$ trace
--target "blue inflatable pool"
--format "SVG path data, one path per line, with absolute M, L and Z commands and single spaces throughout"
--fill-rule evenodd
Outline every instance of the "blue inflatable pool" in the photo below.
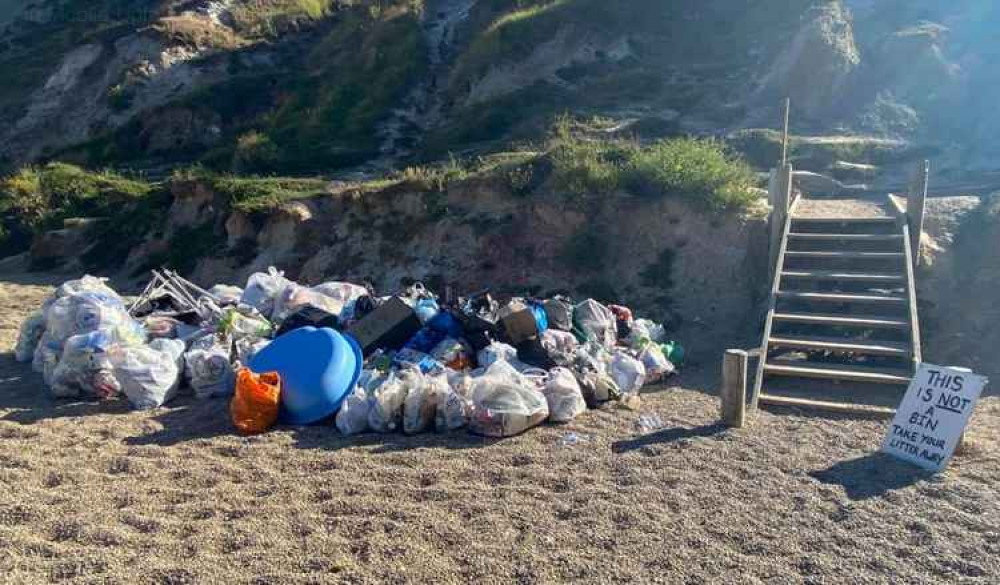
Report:
M 359 347 L 353 339 L 328 328 L 305 327 L 290 332 L 278 338 L 252 358 L 248 367 L 255 373 L 278 371 L 282 380 L 281 408 L 280 421 L 285 424 L 304 425 L 316 423 L 336 413 L 357 382 L 363 366 L 363 358 Z

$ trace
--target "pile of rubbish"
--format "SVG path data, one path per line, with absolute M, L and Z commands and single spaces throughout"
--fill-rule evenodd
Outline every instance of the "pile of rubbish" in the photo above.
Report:
M 629 308 L 589 300 L 515 298 L 500 302 L 487 291 L 464 297 L 442 299 L 418 283 L 394 295 L 378 297 L 370 287 L 336 281 L 306 288 L 273 269 L 251 275 L 244 289 L 219 284 L 207 291 L 169 271 L 155 271 L 147 288 L 130 305 L 101 279 L 90 276 L 64 283 L 22 325 L 15 352 L 17 360 L 31 363 L 57 398 L 128 399 L 136 409 L 158 408 L 189 387 L 197 398 L 230 397 L 233 421 L 240 433 L 260 433 L 279 422 L 298 425 L 331 422 L 346 436 L 370 431 L 415 433 L 463 429 L 489 437 L 511 437 L 546 421 L 569 422 L 586 410 L 614 400 L 635 409 L 642 387 L 672 375 L 684 349 L 667 339 L 663 326 L 634 316 Z

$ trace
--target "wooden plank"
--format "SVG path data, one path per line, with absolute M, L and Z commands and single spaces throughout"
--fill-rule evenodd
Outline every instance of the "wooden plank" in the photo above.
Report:
M 782 277 L 791 279 L 804 280 L 819 280 L 847 282 L 904 283 L 904 274 L 884 273 L 845 272 L 835 271 L 795 271 L 785 271 Z
M 812 409 L 844 414 L 874 416 L 891 418 L 896 414 L 896 409 L 850 403 L 823 401 L 786 397 L 764 394 L 759 398 L 761 403 L 773 406 Z
M 747 352 L 739 350 L 728 350 L 724 356 L 723 365 L 723 384 L 721 394 L 721 418 L 723 423 L 730 427 L 741 428 L 745 425 L 748 357 Z
M 784 300 L 808 302 L 829 303 L 841 303 L 887 305 L 905 305 L 907 301 L 906 297 L 887 295 L 889 296 L 875 295 L 858 295 L 834 293 L 813 293 L 790 291 L 779 291 L 778 296 Z
M 797 240 L 832 241 L 852 241 L 875 242 L 894 242 L 903 239 L 899 234 L 841 234 L 819 233 L 790 233 L 789 238 Z
M 910 324 L 907 320 L 891 317 L 874 316 L 856 317 L 850 317 L 842 315 L 837 315 L 813 313 L 775 313 L 773 317 L 775 321 L 794 323 L 837 326 L 844 326 L 885 329 L 909 329 Z
M 895 225 L 896 219 L 890 216 L 864 217 L 792 217 L 793 225 L 798 224 L 826 225 L 831 224 L 835 224 L 840 225 L 845 224 L 868 225 Z
M 901 259 L 905 256 L 902 252 L 856 252 L 834 251 L 788 251 L 786 255 L 790 258 L 831 259 L 884 260 L 890 260 Z
M 903 370 L 884 368 L 874 368 L 854 366 L 844 366 L 803 361 L 791 366 L 784 362 L 778 363 L 770 362 L 765 365 L 765 373 L 770 376 L 811 378 L 866 383 L 894 385 L 908 385 L 912 377 Z
M 859 354 L 906 358 L 910 356 L 910 348 L 905 344 L 880 341 L 870 342 L 861 342 L 854 340 L 840 338 L 820 337 L 797 337 L 782 336 L 770 338 L 769 346 L 818 351 L 826 351 L 842 354 Z

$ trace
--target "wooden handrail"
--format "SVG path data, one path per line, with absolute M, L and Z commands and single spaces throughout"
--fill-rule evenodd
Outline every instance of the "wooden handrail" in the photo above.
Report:
M 781 239 L 781 243 L 776 263 L 770 296 L 769 305 L 762 342 L 759 350 L 760 352 L 749 411 L 752 416 L 756 414 L 763 384 L 764 371 L 767 358 L 767 353 L 776 311 L 778 295 L 780 288 L 787 250 L 788 240 L 792 219 L 792 214 L 789 210 L 785 218 Z
M 913 352 L 913 373 L 915 374 L 918 366 L 922 361 L 922 353 L 917 303 L 913 256 L 913 248 L 910 237 L 910 227 L 905 221 L 902 227 L 905 252 L 906 277 L 909 311 L 910 330 Z

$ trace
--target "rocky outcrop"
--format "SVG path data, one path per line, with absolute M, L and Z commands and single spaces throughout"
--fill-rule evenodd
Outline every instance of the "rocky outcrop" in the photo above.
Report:
M 839 2 L 832 2 L 816 10 L 814 14 L 797 33 L 788 47 L 780 54 L 768 73 L 761 82 L 754 100 L 759 103 L 776 101 L 784 97 L 790 97 L 795 105 L 796 114 L 814 120 L 828 118 L 837 107 L 839 99 L 849 87 L 853 77 L 861 63 L 861 56 L 855 42 L 850 14 Z
M 1000 330 L 995 326 L 1000 320 L 1000 307 L 997 303 L 997 291 L 1000 287 L 1000 264 L 996 260 L 996 250 L 1000 250 L 1000 194 L 988 198 L 960 197 L 933 199 L 928 200 L 922 256 L 923 262 L 918 274 L 918 295 L 925 360 L 934 364 L 968 367 L 995 380 L 1000 378 L 1000 362 L 996 357 L 996 348 L 1000 347 Z

